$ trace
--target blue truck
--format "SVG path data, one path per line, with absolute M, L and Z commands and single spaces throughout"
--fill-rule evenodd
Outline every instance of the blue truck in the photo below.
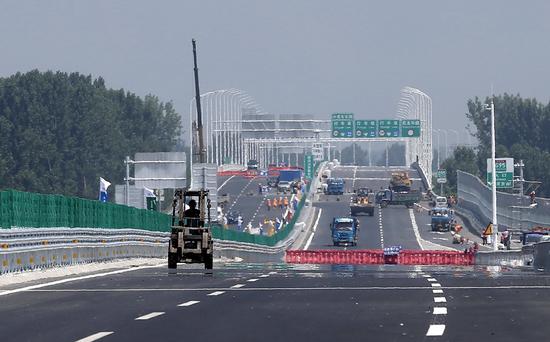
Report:
M 359 226 L 357 218 L 345 217 L 334 217 L 330 227 L 334 246 L 338 246 L 343 244 L 348 245 L 355 246 L 357 243 L 357 234 Z
M 327 186 L 325 190 L 325 194 L 328 195 L 343 195 L 344 191 L 344 187 L 345 181 L 341 178 L 329 178 L 327 181 Z
M 431 231 L 451 231 L 454 220 L 453 213 L 451 209 L 441 207 L 437 207 L 432 209 L 430 213 L 431 215 Z

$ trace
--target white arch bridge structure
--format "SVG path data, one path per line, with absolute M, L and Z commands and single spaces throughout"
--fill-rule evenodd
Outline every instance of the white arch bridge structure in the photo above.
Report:
M 331 120 L 314 119 L 313 115 L 295 114 L 272 114 L 265 112 L 247 92 L 237 89 L 216 90 L 201 95 L 206 162 L 219 165 L 228 164 L 246 165 L 248 160 L 257 160 L 262 168 L 270 164 L 284 162 L 297 165 L 305 153 L 310 153 L 314 144 L 322 144 L 326 157 L 331 160 L 335 155 L 336 147 L 351 143 L 380 142 L 393 143 L 402 141 L 405 145 L 405 160 L 407 166 L 417 160 L 429 183 L 431 182 L 433 153 L 432 142 L 432 99 L 420 90 L 407 86 L 401 90 L 401 95 L 395 116 L 396 119 L 410 119 L 419 120 L 421 124 L 421 133 L 419 138 L 335 138 L 331 136 Z M 190 121 L 194 123 L 189 138 L 192 142 L 192 151 L 198 152 L 198 135 L 194 124 L 196 120 L 196 105 L 194 97 L 190 102 Z

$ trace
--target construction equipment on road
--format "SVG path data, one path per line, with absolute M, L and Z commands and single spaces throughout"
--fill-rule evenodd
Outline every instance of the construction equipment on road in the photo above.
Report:
M 414 204 L 419 202 L 422 197 L 420 191 L 415 190 L 407 192 L 399 192 L 388 189 L 380 191 L 376 194 L 376 203 L 379 204 L 383 209 L 389 205 L 404 205 L 408 208 L 413 208 Z
M 177 269 L 177 262 L 192 263 L 204 263 L 206 269 L 213 269 L 213 241 L 210 226 L 211 220 L 210 213 L 211 203 L 209 197 L 209 190 L 202 188 L 198 190 L 182 189 L 176 189 L 174 196 L 172 214 L 172 224 L 168 252 L 168 269 Z M 206 151 L 203 139 L 203 131 L 197 61 L 196 46 L 195 39 L 192 40 L 194 63 L 194 69 L 197 115 L 197 123 L 192 125 L 196 131 L 195 137 L 197 137 L 198 152 L 195 157 L 199 163 L 205 163 L 206 155 Z
M 350 212 L 353 217 L 361 213 L 365 213 L 370 216 L 373 216 L 374 214 L 375 194 L 370 189 L 366 188 L 360 188 L 354 191 L 355 195 L 354 195 L 350 204 Z
M 356 218 L 346 217 L 334 217 L 330 227 L 334 246 L 338 246 L 342 244 L 347 245 L 356 246 L 357 244 L 358 221 Z
M 405 171 L 395 171 L 397 172 L 392 172 L 391 177 L 389 189 L 392 190 L 399 192 L 407 192 L 411 190 L 412 182 L 412 181 L 409 177 L 408 173 Z
M 210 223 L 210 201 L 208 198 L 208 190 L 197 190 L 199 191 L 177 189 L 175 193 L 173 205 L 172 225 L 170 238 L 168 256 L 168 269 L 177 269 L 177 262 L 190 263 L 205 263 L 205 269 L 212 269 L 213 265 L 213 240 L 209 225 Z M 186 204 L 189 208 L 185 210 Z

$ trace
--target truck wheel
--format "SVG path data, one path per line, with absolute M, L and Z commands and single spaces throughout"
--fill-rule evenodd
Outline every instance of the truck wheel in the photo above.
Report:
M 178 257 L 177 253 L 170 253 L 169 251 L 168 256 L 168 268 L 171 269 L 177 269 L 177 262 Z
M 207 254 L 205 257 L 205 269 L 209 270 L 213 269 L 213 254 Z

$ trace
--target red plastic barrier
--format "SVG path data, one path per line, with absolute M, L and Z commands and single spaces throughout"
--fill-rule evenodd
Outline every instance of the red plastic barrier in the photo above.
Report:
M 355 250 L 351 251 L 335 250 L 288 250 L 286 253 L 286 263 L 305 264 L 384 264 L 384 256 L 382 250 Z
M 402 250 L 399 255 L 399 259 L 398 263 L 404 265 L 474 265 L 475 254 L 458 251 L 448 251 L 432 250 L 434 251 L 426 250 L 422 251 L 418 250 Z
M 287 263 L 300 264 L 390 264 L 413 265 L 459 265 L 464 266 L 469 265 L 473 265 L 475 260 L 475 254 L 456 251 L 403 250 L 397 255 L 384 255 L 383 250 L 287 250 L 285 259 Z

